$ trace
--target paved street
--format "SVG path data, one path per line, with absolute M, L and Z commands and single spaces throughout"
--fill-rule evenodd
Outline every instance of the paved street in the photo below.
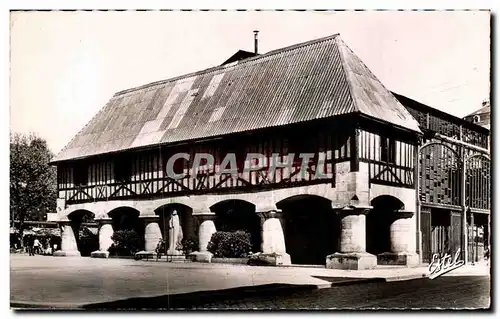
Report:
M 489 308 L 490 282 L 489 277 L 473 276 L 468 277 L 456 276 L 445 276 L 433 280 L 427 279 L 419 279 L 406 281 L 367 283 L 354 284 L 345 286 L 340 286 L 326 289 L 304 290 L 298 292 L 268 293 L 259 293 L 252 296 L 245 296 L 239 295 L 216 297 L 208 302 L 204 299 L 189 298 L 190 306 L 187 301 L 178 298 L 171 300 L 169 305 L 173 308 L 177 307 L 214 309 L 345 309 L 354 308 L 358 309 L 403 308 L 442 308 L 446 309 L 457 308 Z M 135 303 L 137 306 L 154 307 L 156 303 L 149 301 Z
M 11 255 L 11 306 L 16 307 L 36 306 L 66 308 L 84 307 L 89 308 L 103 307 L 108 308 L 138 307 L 143 308 L 238 308 L 269 309 L 377 307 L 487 307 L 489 294 L 488 268 L 459 269 L 435 280 L 425 279 L 391 282 L 384 281 L 408 279 L 409 274 L 416 279 L 425 269 L 392 268 L 362 271 L 346 271 L 317 268 L 269 267 L 215 264 L 153 262 L 120 259 L 98 259 L 71 257 L 62 258 L 41 256 Z M 336 286 L 351 281 L 360 278 L 380 279 L 375 282 Z M 332 286 L 333 282 L 334 288 L 318 289 Z

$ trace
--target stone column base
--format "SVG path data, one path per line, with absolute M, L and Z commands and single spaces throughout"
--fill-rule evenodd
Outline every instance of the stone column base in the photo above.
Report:
M 67 251 L 59 250 L 54 252 L 53 256 L 60 257 L 75 257 L 73 256 L 79 257 L 81 256 L 80 252 L 77 250 L 71 251 Z
M 410 267 L 415 267 L 419 265 L 419 255 L 415 253 L 400 253 L 386 252 L 377 255 L 378 264 L 383 265 L 404 265 Z
M 91 258 L 108 258 L 109 256 L 109 251 L 102 251 L 98 250 L 98 251 L 91 252 Z
M 326 268 L 335 269 L 356 270 L 369 269 L 374 269 L 377 265 L 377 256 L 364 252 L 362 253 L 335 253 L 326 257 Z
M 263 265 L 272 266 L 291 265 L 291 258 L 289 254 L 285 253 L 260 253 L 250 256 L 248 264 L 253 265 Z
M 188 255 L 194 262 L 200 262 L 211 263 L 211 260 L 213 256 L 213 254 L 209 252 L 194 252 Z

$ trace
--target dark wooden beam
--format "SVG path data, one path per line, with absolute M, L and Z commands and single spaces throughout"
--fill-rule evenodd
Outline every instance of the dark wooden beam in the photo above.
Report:
M 358 172 L 359 170 L 359 151 L 360 153 L 359 146 L 360 130 L 358 127 L 354 128 L 353 134 L 351 136 L 351 142 L 350 149 L 351 155 L 350 153 L 351 163 L 351 172 Z

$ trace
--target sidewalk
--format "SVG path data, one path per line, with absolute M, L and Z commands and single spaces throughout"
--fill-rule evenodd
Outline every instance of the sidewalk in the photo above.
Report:
M 409 268 L 401 266 L 377 266 L 377 268 L 369 270 L 340 270 L 320 268 L 309 268 L 309 273 L 313 276 L 353 277 L 354 278 L 382 278 L 386 281 L 408 280 L 428 277 L 429 273 L 428 265 L 423 265 L 413 268 Z M 490 276 L 490 265 L 486 262 L 479 262 L 474 265 L 468 264 L 444 274 L 443 276 Z
M 475 265 L 469 264 L 465 265 L 448 273 L 447 273 L 443 276 L 490 276 L 491 274 L 491 270 L 489 262 L 483 261 L 479 262 L 474 264 Z
M 426 266 L 422 266 L 414 268 L 410 268 L 402 266 L 377 266 L 377 268 L 368 270 L 344 270 L 320 268 L 314 269 L 309 269 L 309 275 L 313 276 L 336 277 L 344 277 L 368 279 L 379 278 L 385 281 L 393 281 L 417 279 L 425 278 L 428 274 L 428 269 Z

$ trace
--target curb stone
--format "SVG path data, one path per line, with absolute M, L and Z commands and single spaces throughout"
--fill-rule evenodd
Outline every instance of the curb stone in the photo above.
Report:
M 422 274 L 418 274 L 406 275 L 399 276 L 389 277 L 385 279 L 386 282 L 403 281 L 409 280 L 420 279 L 428 278 L 428 274 L 424 274 L 426 273 Z

